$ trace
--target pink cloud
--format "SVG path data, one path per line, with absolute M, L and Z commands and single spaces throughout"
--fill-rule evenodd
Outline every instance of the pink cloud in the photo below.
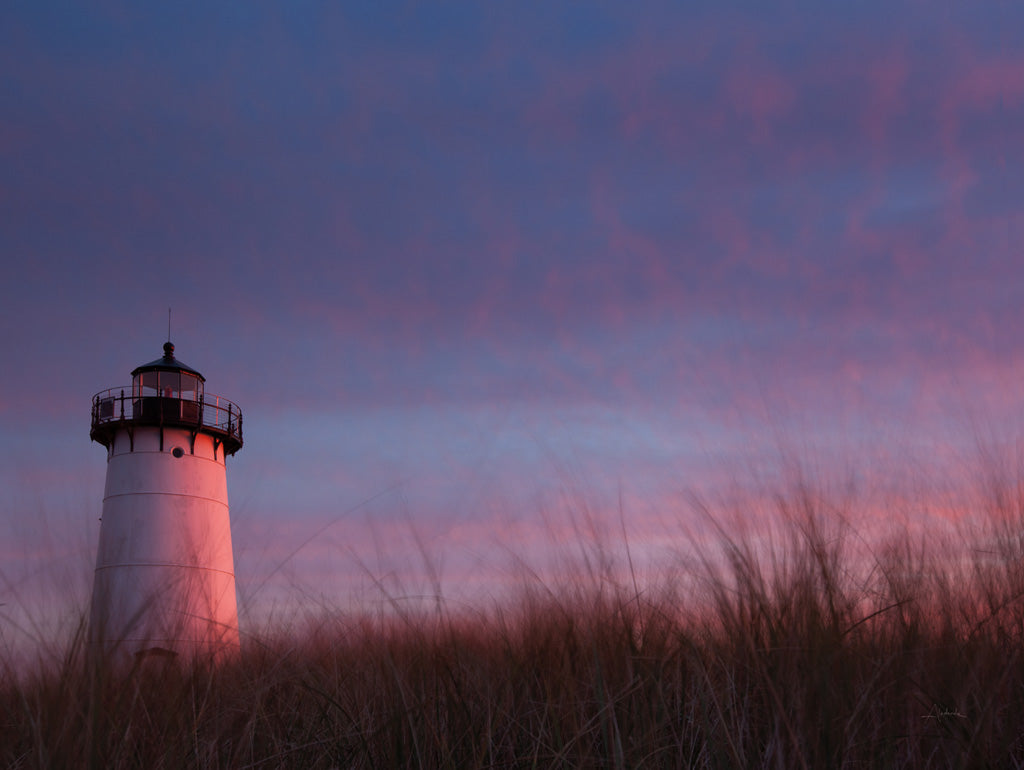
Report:
M 751 121 L 753 140 L 764 145 L 773 139 L 777 122 L 792 110 L 796 101 L 796 90 L 793 84 L 785 78 L 768 62 L 754 58 L 733 69 L 725 77 L 723 85 L 724 94 L 732 110 L 738 115 Z

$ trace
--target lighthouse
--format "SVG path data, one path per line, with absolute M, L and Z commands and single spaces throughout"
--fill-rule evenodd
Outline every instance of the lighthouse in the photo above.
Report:
M 205 392 L 205 377 L 174 357 L 174 345 L 167 341 L 162 357 L 133 369 L 130 386 L 105 390 L 93 396 L 90 437 L 106 449 L 107 465 L 98 551 L 91 604 L 89 637 L 92 645 L 108 652 L 122 651 L 139 657 L 149 654 L 175 655 L 191 661 L 203 657 L 219 658 L 239 648 L 235 583 L 226 480 L 226 458 L 242 448 L 242 415 L 237 406 L 225 399 Z

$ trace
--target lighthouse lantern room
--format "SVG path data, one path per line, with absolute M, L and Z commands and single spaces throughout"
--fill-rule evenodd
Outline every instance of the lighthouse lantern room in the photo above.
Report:
M 94 395 L 90 437 L 107 449 L 107 469 L 90 618 L 90 642 L 99 649 L 142 655 L 152 652 L 179 655 L 192 659 L 201 656 L 219 657 L 239 648 L 238 623 L 225 465 L 227 456 L 235 454 L 242 446 L 242 414 L 231 401 L 205 393 L 205 377 L 174 357 L 174 345 L 165 343 L 163 357 L 134 369 L 130 387 L 112 388 Z

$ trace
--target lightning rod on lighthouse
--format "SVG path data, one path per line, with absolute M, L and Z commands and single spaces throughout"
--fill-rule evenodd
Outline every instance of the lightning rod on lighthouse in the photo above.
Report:
M 123 650 L 131 654 L 170 653 L 191 658 L 208 655 L 218 657 L 239 647 L 235 582 L 226 479 L 226 458 L 242 448 L 242 415 L 237 406 L 223 398 L 205 392 L 205 377 L 174 357 L 174 345 L 166 342 L 163 357 L 133 369 L 131 386 L 105 390 L 93 396 L 90 438 L 107 448 L 107 465 L 100 534 L 90 614 L 90 643 L 104 650 Z

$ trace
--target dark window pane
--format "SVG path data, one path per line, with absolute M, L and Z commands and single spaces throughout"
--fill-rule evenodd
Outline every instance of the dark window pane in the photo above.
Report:
M 145 372 L 139 375 L 139 379 L 141 379 L 141 396 L 156 396 L 159 392 L 159 372 Z
M 198 397 L 196 391 L 197 378 L 192 375 L 182 373 L 180 380 L 180 399 L 191 401 L 197 400 Z
M 178 372 L 168 372 L 164 371 L 159 373 L 160 395 L 167 398 L 178 398 L 180 389 L 180 376 Z

